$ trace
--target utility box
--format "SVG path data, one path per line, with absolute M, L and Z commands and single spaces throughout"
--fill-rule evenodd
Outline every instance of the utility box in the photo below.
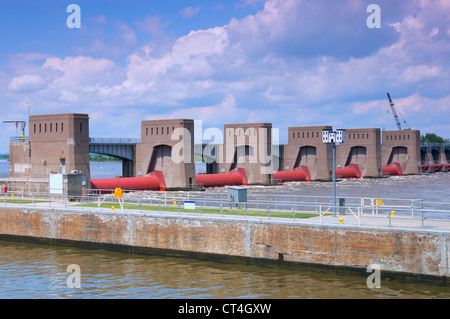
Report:
M 234 187 L 230 186 L 229 188 L 228 186 L 228 202 L 235 203 L 242 203 L 247 202 L 247 188 L 243 187 Z
M 80 200 L 82 196 L 86 195 L 85 194 L 84 189 L 85 191 L 86 178 L 86 174 L 67 174 L 67 194 L 69 198 L 69 200 L 76 200 L 76 199 Z
M 339 215 L 345 215 L 345 198 L 339 198 Z

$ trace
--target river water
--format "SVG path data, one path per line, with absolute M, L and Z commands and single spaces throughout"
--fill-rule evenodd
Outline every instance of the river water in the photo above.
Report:
M 320 272 L 312 269 L 287 269 L 203 261 L 194 259 L 151 255 L 141 255 L 107 251 L 4 241 L 0 241 L 0 298 L 122 298 L 146 298 L 171 299 L 175 298 L 236 299 L 244 298 L 299 299 L 316 298 L 320 299 L 339 298 L 349 299 L 364 298 L 433 298 L 446 299 L 450 298 L 450 287 L 384 278 L 381 272 L 381 288 L 368 288 L 366 275 L 352 275 Z M 379 196 L 386 195 L 407 198 L 447 199 L 450 174 L 443 173 L 422 176 L 344 181 L 338 183 L 338 193 L 350 196 Z M 300 183 L 266 188 L 260 187 L 251 188 L 252 192 L 300 193 L 304 194 L 329 195 L 331 187 L 329 183 Z M 94 178 L 113 177 L 120 174 L 121 168 L 120 163 L 92 163 L 92 174 Z M 73 264 L 78 265 L 80 270 L 80 288 L 68 288 L 67 281 L 72 273 L 67 271 L 67 267 Z M 0 170 L 8 165 L 0 161 Z

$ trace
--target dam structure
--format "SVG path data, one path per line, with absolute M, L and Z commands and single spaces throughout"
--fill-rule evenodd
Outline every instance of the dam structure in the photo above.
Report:
M 288 143 L 283 145 L 274 144 L 272 140 L 272 123 L 253 123 L 227 124 L 223 126 L 224 143 L 195 145 L 194 119 L 142 120 L 140 138 L 98 138 L 89 136 L 89 114 L 68 113 L 64 114 L 34 115 L 29 116 L 29 137 L 12 137 L 10 145 L 10 179 L 2 182 L 7 184 L 25 182 L 31 183 L 33 176 L 43 176 L 43 184 L 47 174 L 83 174 L 83 189 L 112 189 L 122 186 L 131 190 L 152 190 L 193 189 L 208 187 L 234 185 L 269 185 L 286 182 L 299 182 L 332 179 L 332 162 L 331 145 L 321 142 L 322 131 L 331 129 L 331 126 L 288 127 Z M 346 129 L 346 142 L 336 146 L 336 177 L 341 178 L 364 178 L 408 175 L 450 170 L 450 145 L 421 145 L 419 130 L 383 131 L 377 128 Z M 122 175 L 118 180 L 102 181 L 90 179 L 89 153 L 98 153 L 117 157 L 122 160 Z M 195 174 L 195 155 L 207 161 L 207 174 Z
M 131 252 L 195 257 L 212 260 L 228 260 L 248 263 L 314 267 L 354 271 L 366 274 L 367 267 L 372 264 L 380 265 L 383 273 L 449 283 L 450 227 L 447 220 L 425 219 L 423 202 L 408 201 L 400 206 L 411 211 L 401 213 L 399 204 L 379 203 L 378 198 L 351 204 L 348 200 L 337 217 L 329 215 L 330 203 L 271 200 L 270 194 L 259 194 L 263 199 L 230 205 L 230 198 L 220 197 L 218 192 L 202 191 L 209 187 L 236 186 L 235 190 L 245 190 L 248 185 L 271 185 L 288 182 L 330 181 L 333 163 L 330 144 L 323 143 L 321 134 L 332 126 L 289 127 L 288 144 L 278 145 L 272 141 L 273 128 L 271 123 L 224 124 L 224 142 L 219 144 L 194 144 L 194 121 L 190 119 L 142 120 L 140 138 L 101 138 L 89 136 L 89 114 L 70 114 L 30 115 L 29 136 L 11 138 L 9 176 L 1 179 L 4 198 L 0 203 L 0 239 L 22 240 L 40 243 L 95 247 Z M 393 175 L 422 174 L 448 170 L 448 149 L 446 145 L 420 145 L 420 130 L 382 131 L 376 128 L 346 129 L 346 142 L 336 146 L 336 174 L 342 178 L 386 178 Z M 89 155 L 94 152 L 123 158 L 123 176 L 109 179 L 91 179 Z M 196 174 L 194 158 L 204 155 L 207 161 L 207 174 Z M 119 189 L 134 195 L 134 202 L 126 205 Z M 151 197 L 139 197 L 142 190 L 151 190 Z

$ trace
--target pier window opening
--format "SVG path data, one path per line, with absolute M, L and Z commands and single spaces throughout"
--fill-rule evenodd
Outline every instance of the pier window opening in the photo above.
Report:
M 41 128 L 42 130 L 41 124 L 39 124 L 39 133 L 43 132 L 42 131 Z
M 34 134 L 36 134 L 36 124 L 34 124 Z
M 129 164 L 130 161 L 119 157 L 107 154 L 97 153 L 91 153 L 89 154 L 91 165 L 98 166 L 102 171 L 102 173 L 109 174 L 114 176 L 131 177 L 132 175 L 131 167 Z
M 151 136 L 153 136 L 153 126 L 151 129 Z
M 50 133 L 52 133 L 52 123 L 50 123 Z
M 57 134 L 58 130 L 58 123 L 55 123 L 55 131 Z
M 47 123 L 45 123 L 44 126 L 44 133 L 47 133 Z
M 61 125 L 61 134 L 64 130 L 64 127 L 62 122 Z

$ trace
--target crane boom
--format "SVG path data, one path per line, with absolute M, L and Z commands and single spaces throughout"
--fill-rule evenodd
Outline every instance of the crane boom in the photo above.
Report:
M 394 103 L 393 103 L 389 93 L 387 93 L 387 94 L 390 104 L 391 109 L 394 116 L 395 121 L 397 126 L 399 130 L 403 130 L 402 129 L 397 112 L 395 108 Z
M 20 123 L 20 128 L 22 132 L 22 136 L 26 135 L 25 134 L 26 121 L 3 121 L 3 123 L 12 123 L 16 125 L 16 127 L 18 127 Z

